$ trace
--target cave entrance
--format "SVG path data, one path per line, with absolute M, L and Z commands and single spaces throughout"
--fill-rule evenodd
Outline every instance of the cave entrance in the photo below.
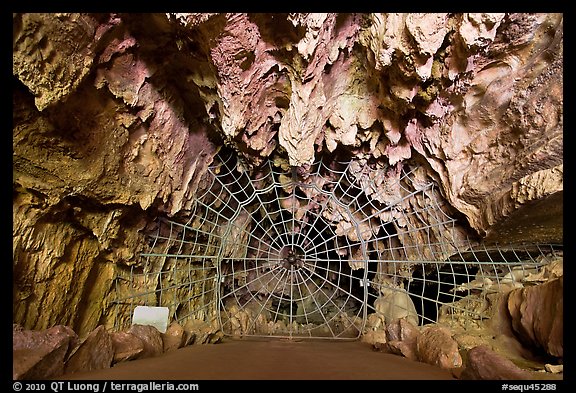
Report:
M 486 297 L 492 287 L 532 274 L 561 253 L 561 247 L 550 245 L 487 246 L 470 240 L 424 168 L 416 165 L 387 167 L 364 161 L 321 160 L 307 168 L 292 168 L 281 162 L 270 161 L 256 169 L 247 170 L 234 153 L 221 152 L 202 180 L 190 217 L 186 222 L 160 218 L 155 233 L 151 234 L 150 251 L 142 254 L 142 260 L 117 280 L 117 309 L 128 324 L 131 311 L 138 305 L 169 307 L 170 320 L 184 324 L 193 319 L 216 325 L 228 336 L 358 340 L 368 329 L 376 329 L 397 318 L 405 318 L 418 325 L 435 322 L 443 318 L 484 318 Z

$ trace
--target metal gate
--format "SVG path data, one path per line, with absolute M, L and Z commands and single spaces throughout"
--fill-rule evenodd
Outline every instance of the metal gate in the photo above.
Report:
M 484 317 L 481 305 L 489 291 L 542 269 L 561 254 L 561 246 L 543 245 L 487 246 L 468 239 L 424 169 L 418 166 L 381 166 L 362 160 L 348 162 L 320 161 L 303 170 L 272 160 L 257 169 L 247 170 L 233 153 L 219 155 L 201 183 L 190 220 L 184 223 L 162 219 L 151 239 L 150 252 L 142 254 L 142 261 L 117 278 L 117 308 L 125 315 L 137 305 L 167 306 L 172 319 L 182 323 L 191 318 L 213 322 L 227 335 L 244 336 L 356 339 L 376 323 L 402 317 L 420 325 L 436 321 L 443 316 L 467 313 L 477 320 Z

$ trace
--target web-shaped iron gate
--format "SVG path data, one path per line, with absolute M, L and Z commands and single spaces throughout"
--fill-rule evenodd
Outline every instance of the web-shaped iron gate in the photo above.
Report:
M 386 322 L 397 317 L 403 317 L 421 325 L 452 315 L 465 314 L 474 319 L 485 318 L 485 295 L 499 286 L 520 283 L 561 257 L 562 245 L 487 246 L 469 241 L 449 212 L 449 207 L 442 204 L 435 185 L 419 166 L 379 168 L 362 161 L 344 162 L 317 162 L 304 172 L 270 161 L 256 171 L 243 170 L 235 155 L 220 155 L 210 168 L 195 202 L 190 221 L 183 223 L 163 219 L 158 222 L 158 230 L 152 238 L 150 252 L 142 254 L 142 261 L 117 280 L 117 308 L 126 315 L 137 305 L 164 306 L 170 308 L 170 318 L 182 323 L 191 318 L 215 322 L 226 335 L 357 339 L 362 334 L 372 315 Z

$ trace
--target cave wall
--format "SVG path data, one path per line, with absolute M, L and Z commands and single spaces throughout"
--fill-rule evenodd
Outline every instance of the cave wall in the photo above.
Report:
M 303 169 L 320 155 L 344 151 L 355 160 L 372 160 L 391 168 L 416 160 L 425 161 L 429 177 L 436 178 L 448 205 L 462 214 L 471 233 L 497 239 L 514 233 L 514 240 L 562 241 L 563 123 L 563 14 L 124 14 L 39 14 L 13 14 L 13 321 L 33 330 L 66 323 L 81 335 L 99 324 L 114 325 L 112 306 L 116 278 L 137 262 L 156 216 L 187 218 L 207 167 L 222 145 L 234 149 L 248 168 L 256 167 L 269 158 Z M 545 217 L 536 228 L 529 221 L 536 212 Z

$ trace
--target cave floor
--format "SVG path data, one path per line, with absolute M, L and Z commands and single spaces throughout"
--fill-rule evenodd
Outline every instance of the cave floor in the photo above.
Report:
M 56 379 L 63 380 L 446 380 L 457 379 L 452 372 L 435 366 L 410 360 L 401 356 L 375 351 L 366 343 L 357 341 L 263 340 L 248 339 L 250 340 L 228 339 L 218 344 L 198 345 L 189 346 L 165 353 L 160 356 L 118 363 L 107 369 L 63 375 Z

